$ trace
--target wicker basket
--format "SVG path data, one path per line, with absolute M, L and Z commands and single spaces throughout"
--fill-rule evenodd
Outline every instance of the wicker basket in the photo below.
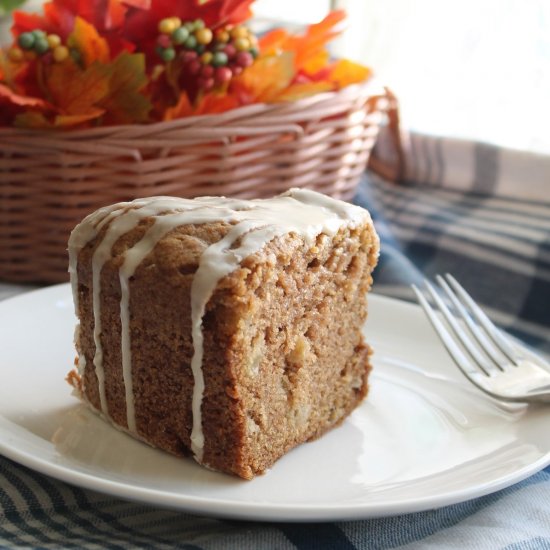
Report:
M 222 195 L 246 198 L 271 196 L 294 186 L 308 187 L 341 199 L 350 199 L 365 167 L 389 101 L 386 92 L 375 84 L 366 83 L 284 104 L 257 104 L 216 115 L 206 115 L 147 125 L 107 127 L 59 133 L 0 128 L 0 279 L 21 282 L 59 282 L 68 280 L 66 246 L 70 231 L 87 214 L 106 204 L 147 196 L 168 195 L 186 197 L 205 195 Z

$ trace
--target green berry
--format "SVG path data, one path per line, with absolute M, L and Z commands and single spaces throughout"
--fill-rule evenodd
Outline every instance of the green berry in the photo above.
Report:
M 78 63 L 81 61 L 81 56 L 80 52 L 76 49 L 71 49 L 70 51 L 70 55 L 75 62 Z
M 259 53 L 259 49 L 255 47 L 252 47 L 249 51 L 253 58 L 255 59 L 258 57 Z
M 165 48 L 161 49 L 160 54 L 161 59 L 166 62 L 172 61 L 176 57 L 176 52 L 174 48 L 168 47 L 170 48 Z
M 18 44 L 21 48 L 25 50 L 29 50 L 33 48 L 35 41 L 35 37 L 33 33 L 29 32 L 23 32 L 18 38 Z
M 213 54 L 212 63 L 215 67 L 225 66 L 228 62 L 228 57 L 226 53 L 221 51 L 218 51 Z
M 47 52 L 50 48 L 49 44 L 46 38 L 44 37 L 40 37 L 35 39 L 34 46 L 34 50 L 39 54 L 43 54 Z
M 175 45 L 180 45 L 184 43 L 185 43 L 189 36 L 189 30 L 184 26 L 178 28 L 172 33 L 171 38 Z
M 189 21 L 184 23 L 183 27 L 187 29 L 189 33 L 194 32 L 195 28 L 195 26 L 193 22 L 189 22 Z
M 35 39 L 46 38 L 47 36 L 47 35 L 45 31 L 38 29 L 36 29 L 32 31 L 33 36 L 34 34 Z
M 205 28 L 205 24 L 203 20 L 201 19 L 196 19 L 194 22 L 194 28 L 195 30 L 199 30 Z
M 184 44 L 187 49 L 195 49 L 197 45 L 197 40 L 195 36 L 191 35 L 186 39 L 186 40 Z

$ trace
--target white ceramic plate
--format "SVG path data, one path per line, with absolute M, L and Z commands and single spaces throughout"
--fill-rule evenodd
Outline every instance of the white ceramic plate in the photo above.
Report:
M 370 397 L 342 425 L 315 442 L 304 444 L 279 460 L 269 473 L 247 482 L 204 469 L 190 460 L 178 459 L 151 448 L 112 428 L 77 402 L 63 378 L 74 360 L 72 338 L 75 319 L 68 284 L 28 293 L 0 303 L 0 453 L 31 468 L 76 485 L 151 504 L 215 516 L 261 520 L 315 521 L 366 518 L 418 511 L 455 503 L 501 489 L 530 475 L 550 464 L 550 408 L 518 406 L 510 409 L 487 399 L 461 377 L 445 354 L 418 306 L 373 295 L 370 299 L 370 314 L 366 329 L 368 341 L 376 348 Z

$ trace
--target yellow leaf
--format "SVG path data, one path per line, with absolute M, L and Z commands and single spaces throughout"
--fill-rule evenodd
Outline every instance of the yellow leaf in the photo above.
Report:
M 372 72 L 371 69 L 360 64 L 344 59 L 335 63 L 330 73 L 329 79 L 339 88 L 342 88 L 351 84 L 363 82 L 372 76 Z
M 52 125 L 43 113 L 38 112 L 34 111 L 29 111 L 24 113 L 18 114 L 15 118 L 13 123 L 15 127 L 24 128 L 28 128 L 43 129 L 50 128 Z
M 320 93 L 333 90 L 333 86 L 330 82 L 322 81 L 320 82 L 298 83 L 290 86 L 280 94 L 272 99 L 273 102 L 294 101 Z
M 314 74 L 318 72 L 327 67 L 329 60 L 329 53 L 325 50 L 321 50 L 304 61 L 302 69 L 308 74 Z

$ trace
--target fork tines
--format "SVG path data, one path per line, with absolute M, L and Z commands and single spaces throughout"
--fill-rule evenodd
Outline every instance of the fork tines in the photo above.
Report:
M 449 273 L 445 277 L 437 276 L 438 289 L 427 281 L 425 294 L 413 285 L 418 300 L 447 350 L 459 368 L 468 379 L 481 390 L 495 398 L 506 401 L 523 402 L 529 401 L 550 402 L 550 364 L 520 344 L 511 345 L 505 334 L 498 329 L 455 279 Z
M 441 291 L 436 290 L 433 285 L 426 280 L 425 285 L 429 296 L 447 323 L 447 327 L 436 314 L 425 297 L 415 285 L 413 287 L 419 302 L 425 311 L 448 351 L 461 368 L 471 370 L 471 359 L 489 377 L 495 368 L 503 371 L 506 363 L 517 364 L 518 360 L 515 352 L 493 323 L 452 275 L 446 273 L 445 278 L 437 274 L 436 279 Z

